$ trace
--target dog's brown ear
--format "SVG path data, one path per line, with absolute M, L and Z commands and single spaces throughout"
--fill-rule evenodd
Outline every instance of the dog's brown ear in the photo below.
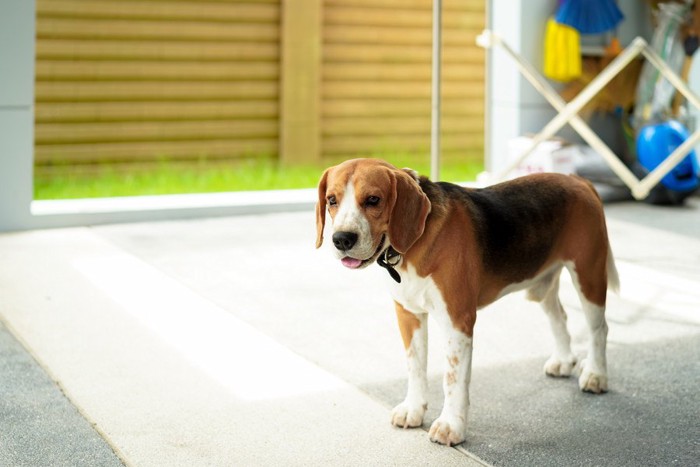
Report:
M 330 169 L 326 169 L 322 175 L 318 185 L 318 201 L 316 205 L 316 225 L 317 231 L 316 244 L 316 248 L 319 248 L 323 242 L 323 233 L 325 225 L 326 205 L 326 194 L 328 173 Z
M 415 179 L 405 171 L 392 171 L 393 183 L 394 205 L 389 222 L 389 236 L 392 247 L 398 252 L 404 254 L 420 237 L 424 231 L 427 217 L 431 209 L 431 203 Z

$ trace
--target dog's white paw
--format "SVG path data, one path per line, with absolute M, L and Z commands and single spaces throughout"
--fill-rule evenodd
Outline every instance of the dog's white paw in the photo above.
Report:
M 427 409 L 427 404 L 423 403 L 412 403 L 405 401 L 398 405 L 392 410 L 391 421 L 393 425 L 402 428 L 412 428 L 422 426 L 424 415 Z
M 579 386 L 582 391 L 598 394 L 604 393 L 608 391 L 608 386 L 607 375 L 602 372 L 596 371 L 593 369 L 584 361 L 582 364 L 582 372 L 579 378 Z
M 455 446 L 465 441 L 466 437 L 466 424 L 463 417 L 449 417 L 442 415 L 434 421 L 429 431 L 429 436 L 431 441 L 448 446 Z
M 581 375 L 579 379 L 579 386 L 582 391 L 587 392 L 598 394 L 607 392 L 608 390 L 607 376 L 599 374 L 584 370 Z
M 576 358 L 572 355 L 562 358 L 553 354 L 546 362 L 544 366 L 544 371 L 546 375 L 554 377 L 568 377 L 572 375 L 576 362 Z

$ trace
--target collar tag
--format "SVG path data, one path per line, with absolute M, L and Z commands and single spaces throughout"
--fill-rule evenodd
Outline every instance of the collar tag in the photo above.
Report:
M 377 262 L 379 265 L 387 270 L 389 274 L 397 283 L 401 283 L 401 277 L 394 267 L 400 262 L 400 254 L 390 246 L 378 257 Z

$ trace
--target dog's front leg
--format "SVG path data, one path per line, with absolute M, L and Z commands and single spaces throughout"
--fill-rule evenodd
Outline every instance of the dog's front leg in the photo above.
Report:
M 444 326 L 445 336 L 447 340 L 447 367 L 443 378 L 444 402 L 442 412 L 438 419 L 434 421 L 430 429 L 429 434 L 431 441 L 450 446 L 462 443 L 466 437 L 467 418 L 469 406 L 469 387 L 471 370 L 472 348 L 472 338 L 453 326 L 451 322 Z
M 423 418 L 427 408 L 427 314 L 415 314 L 408 311 L 399 303 L 395 302 L 397 316 L 400 330 L 406 351 L 408 371 L 408 387 L 406 399 L 392 410 L 392 425 L 405 428 L 422 426 Z

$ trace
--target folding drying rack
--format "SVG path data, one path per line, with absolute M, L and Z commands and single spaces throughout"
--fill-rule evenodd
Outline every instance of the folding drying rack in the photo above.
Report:
M 501 47 L 516 63 L 520 72 L 547 101 L 559 112 L 538 134 L 533 137 L 531 146 L 514 160 L 502 171 L 495 176 L 496 180 L 502 180 L 535 150 L 540 143 L 555 135 L 567 123 L 596 151 L 601 155 L 610 167 L 630 189 L 633 196 L 639 200 L 646 198 L 652 189 L 688 155 L 700 138 L 700 128 L 693 133 L 652 171 L 640 180 L 630 170 L 591 129 L 581 118 L 578 113 L 596 94 L 634 59 L 641 54 L 694 106 L 700 109 L 700 99 L 683 81 L 648 44 L 643 38 L 637 37 L 572 100 L 567 104 L 535 68 L 496 34 L 489 30 L 484 30 L 477 38 L 477 44 L 484 48 Z

